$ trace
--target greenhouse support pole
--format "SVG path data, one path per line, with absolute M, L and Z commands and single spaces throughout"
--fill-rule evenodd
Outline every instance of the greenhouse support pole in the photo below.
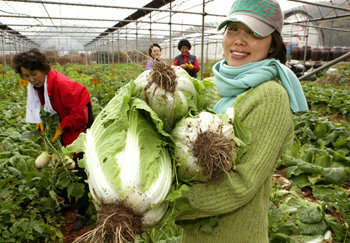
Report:
M 107 64 L 108 62 L 108 55 L 106 55 L 106 51 L 107 49 L 108 43 L 106 39 L 102 40 L 101 41 L 101 50 L 102 64 L 103 64 Z M 105 65 L 103 67 L 104 69 Z
M 84 46 L 84 57 L 85 65 L 88 65 L 88 56 L 87 58 L 88 54 L 89 44 L 88 46 Z M 56 57 L 56 53 L 55 51 L 55 55 Z
M 98 55 L 97 42 L 94 43 L 94 48 L 95 52 L 94 50 L 95 53 L 94 58 L 95 56 L 94 60 L 97 64 L 98 62 Z
M 5 70 L 6 68 L 6 61 L 5 54 L 4 37 L 5 32 L 2 32 L 2 50 L 3 62 L 3 66 Z
M 102 58 L 102 45 L 101 38 L 98 42 L 98 60 L 99 58 L 98 64 L 101 65 L 103 63 Z
M 125 27 L 126 37 L 125 41 L 126 51 L 126 72 L 128 75 L 128 62 L 129 64 L 128 56 L 129 58 L 128 53 L 128 35 L 127 26 Z
M 303 75 L 305 71 L 305 65 L 307 53 L 308 38 L 309 36 L 309 26 L 310 22 L 308 20 L 307 28 L 306 39 L 304 51 L 303 63 L 304 61 L 303 70 Z
M 96 41 L 95 45 L 96 53 L 96 63 L 99 64 L 100 62 L 100 49 L 99 45 L 100 47 L 99 41 Z
M 196 55 L 195 52 L 196 54 L 196 40 L 194 37 L 193 42 L 193 54 Z
M 85 58 L 85 64 L 88 65 L 88 59 L 87 55 L 88 57 L 88 53 L 85 49 L 85 55 L 84 60 Z M 55 55 L 56 55 L 56 54 L 55 53 Z
M 206 70 L 208 73 L 208 66 L 209 52 L 210 38 L 209 34 L 207 37 L 207 41 L 206 56 L 206 63 L 205 68 L 206 66 Z
M 96 41 L 95 44 L 95 50 L 96 56 L 96 60 L 95 60 L 98 65 L 99 62 L 99 51 L 98 44 L 99 46 L 98 41 Z
M 94 54 L 95 52 L 95 48 L 96 42 L 92 42 L 94 43 L 91 43 L 91 51 L 90 64 L 91 64 L 96 60 L 94 60 L 96 55 Z
M 105 39 L 104 41 L 101 37 L 100 42 L 100 47 L 101 59 L 101 63 L 102 65 L 106 63 L 105 47 Z M 102 66 L 101 67 L 102 69 Z
M 106 47 L 107 55 L 107 65 L 108 63 L 107 67 L 108 65 L 108 70 L 110 70 L 110 43 L 109 39 L 106 39 L 107 43 L 107 49 Z
M 14 44 L 13 40 L 13 36 L 11 35 L 8 36 L 9 40 L 9 44 L 10 56 L 10 60 L 12 64 L 12 50 L 11 46 L 13 42 Z
M 152 12 L 150 12 L 150 24 L 149 22 L 150 26 L 149 30 L 150 34 L 150 39 L 149 40 L 152 45 Z
M 113 31 L 111 36 L 112 38 L 112 69 L 114 69 L 114 32 Z
M 138 24 L 136 21 L 136 50 L 138 50 Z M 139 71 L 138 56 L 138 52 L 136 52 L 136 72 L 138 76 Z
M 70 42 L 70 45 L 71 49 L 70 54 L 71 64 L 73 64 L 73 49 L 72 42 Z M 67 41 L 68 43 L 68 40 Z
M 94 51 L 92 54 L 92 61 L 97 63 L 97 42 L 93 42 L 95 43 L 92 43 L 92 48 Z
M 15 53 L 16 55 L 19 51 L 20 45 L 20 43 L 17 39 L 17 37 L 14 38 L 16 38 L 15 42 L 14 46 L 15 44 Z
M 331 46 L 332 36 L 333 38 L 333 33 L 334 33 L 332 29 L 330 34 L 328 46 Z M 328 52 L 327 57 L 327 59 L 330 59 L 330 52 Z M 334 22 L 332 19 L 332 23 L 331 27 L 333 28 L 334 26 Z
M 14 36 L 14 52 L 16 55 L 18 48 L 17 44 L 18 42 L 16 38 L 18 37 Z
M 120 31 L 118 31 L 117 45 L 118 53 L 118 59 L 117 57 L 118 65 L 118 75 L 120 75 Z
M 204 54 L 204 32 L 205 16 L 205 0 L 203 0 L 203 4 L 202 21 L 202 30 L 201 47 L 201 69 L 200 76 L 201 74 L 201 79 L 203 79 L 203 70 Z
M 91 64 L 93 60 L 93 52 L 94 54 L 93 49 L 93 43 L 91 43 L 90 46 L 91 53 L 90 58 L 90 62 L 89 63 Z
M 290 50 L 289 55 L 290 53 L 290 57 L 291 57 L 292 49 L 292 45 L 290 45 L 294 42 L 292 42 L 293 36 L 293 25 L 291 25 L 291 34 L 290 32 L 291 37 L 289 46 Z
M 171 65 L 172 61 L 172 12 L 170 11 L 169 14 L 169 62 Z M 169 6 L 169 7 L 171 11 L 172 7 L 172 3 L 170 1 Z
M 99 41 L 99 55 L 100 63 L 99 61 L 100 67 L 102 65 L 104 61 L 103 60 L 103 52 L 102 54 L 103 50 L 103 43 L 101 39 Z
M 308 77 L 312 76 L 312 75 L 317 73 L 337 63 L 344 60 L 349 57 L 350 57 L 350 52 L 347 53 L 333 60 L 318 68 L 309 73 L 306 74 L 300 77 L 299 80 L 303 80 Z

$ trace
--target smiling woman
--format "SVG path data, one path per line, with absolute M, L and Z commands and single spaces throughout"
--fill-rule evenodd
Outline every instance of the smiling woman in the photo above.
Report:
M 231 22 L 227 25 L 223 40 L 224 56 L 226 61 L 229 66 L 240 66 L 252 62 L 256 62 L 264 59 L 275 49 L 271 45 L 272 39 L 271 35 L 264 37 L 259 37 L 245 25 L 241 23 Z
M 178 45 L 178 49 L 181 53 L 181 54 L 175 57 L 173 61 L 173 65 L 178 66 L 179 66 L 185 70 L 192 77 L 197 77 L 197 73 L 198 73 L 200 69 L 198 61 L 196 56 L 190 54 L 191 45 L 189 41 L 187 39 L 183 39 L 179 41 Z
M 151 70 L 154 64 L 160 61 L 161 51 L 161 46 L 157 43 L 153 43 L 149 48 L 149 52 L 148 50 L 149 55 L 151 58 L 147 63 L 145 69 L 146 70 Z
M 301 86 L 295 75 L 284 64 L 286 60 L 286 50 L 281 35 L 283 20 L 283 14 L 277 0 L 235 0 L 231 8 L 228 17 L 218 26 L 219 30 L 225 27 L 223 39 L 224 59 L 214 65 L 212 69 L 215 76 L 214 90 L 209 91 L 218 95 L 208 95 L 208 97 L 222 96 L 218 102 L 209 99 L 215 112 L 222 113 L 233 106 L 235 111 L 235 115 L 241 122 L 243 126 L 251 132 L 251 139 L 246 150 L 241 152 L 236 161 L 236 169 L 229 172 L 227 177 L 217 183 L 198 183 L 191 186 L 189 190 L 182 195 L 190 201 L 192 209 L 183 213 L 178 219 L 179 224 L 184 225 L 183 242 L 230 242 L 265 243 L 269 242 L 268 233 L 268 207 L 272 174 L 278 160 L 283 152 L 291 142 L 293 137 L 293 125 L 292 112 L 304 111 L 308 109 Z M 195 232 L 185 226 L 195 224 L 200 226 L 202 220 L 211 217 L 216 217 L 217 222 L 211 234 L 205 233 L 205 228 Z

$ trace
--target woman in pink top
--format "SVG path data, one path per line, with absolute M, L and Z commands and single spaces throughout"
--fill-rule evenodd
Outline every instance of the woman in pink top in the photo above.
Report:
M 159 62 L 160 60 L 161 52 L 161 48 L 159 44 L 158 43 L 154 43 L 150 46 L 149 51 L 149 56 L 152 58 L 147 62 L 145 70 L 151 70 L 154 63 Z

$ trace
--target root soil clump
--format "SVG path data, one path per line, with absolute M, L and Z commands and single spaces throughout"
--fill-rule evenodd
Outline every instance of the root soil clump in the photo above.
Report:
M 233 146 L 222 134 L 218 134 L 210 131 L 203 132 L 205 133 L 200 133 L 197 138 L 194 145 L 194 156 L 196 156 L 198 165 L 203 169 L 203 174 L 207 180 L 217 181 L 221 179 L 223 175 L 228 173 L 232 166 L 232 162 L 233 156 L 232 154 L 233 150 Z
M 97 209 L 98 220 L 96 228 L 86 233 L 73 242 L 106 243 L 121 243 L 134 242 L 136 236 L 143 232 L 142 227 L 142 215 L 137 215 L 130 209 L 126 207 L 121 203 L 116 204 L 112 204 L 104 205 L 98 210 Z
M 146 85 L 145 90 L 147 90 L 153 83 L 157 84 L 158 87 L 172 93 L 174 93 L 177 85 L 176 76 L 174 69 L 169 65 L 164 62 L 156 62 L 152 67 L 152 71 L 150 72 L 151 78 L 152 81 L 147 84 L 149 85 Z

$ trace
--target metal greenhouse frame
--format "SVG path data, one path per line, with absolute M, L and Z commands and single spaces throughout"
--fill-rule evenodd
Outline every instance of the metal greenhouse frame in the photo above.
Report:
M 12 58 L 13 54 L 33 47 L 37 47 L 46 51 L 54 51 L 57 55 L 64 54 L 85 54 L 85 63 L 120 63 L 120 54 L 125 54 L 125 62 L 134 62 L 141 65 L 145 62 L 149 45 L 154 42 L 160 42 L 163 48 L 163 58 L 171 63 L 176 51 L 177 42 L 182 38 L 188 38 L 194 48 L 190 51 L 195 54 L 200 61 L 202 78 L 204 72 L 208 71 L 211 65 L 205 65 L 210 61 L 216 61 L 222 58 L 222 50 L 221 45 L 222 33 L 215 30 L 218 23 L 223 20 L 231 5 L 231 1 L 215 0 L 151 0 L 131 1 L 121 4 L 114 0 L 109 0 L 107 4 L 97 4 L 99 1 L 65 1 L 53 0 L 49 1 L 31 0 L 2 0 L 0 4 L 0 25 L 1 37 L 0 44 L 1 62 L 6 64 L 6 55 Z M 337 33 L 348 33 L 350 18 L 349 0 L 317 1 L 293 0 L 282 0 L 280 4 L 284 7 L 285 15 L 285 29 L 283 36 L 293 42 L 293 40 L 303 38 L 305 46 L 312 43 L 311 37 L 316 35 L 317 45 L 331 45 Z M 299 26 L 303 31 L 297 33 L 286 26 Z M 349 42 L 344 41 L 343 46 L 350 46 Z M 309 29 L 314 27 L 315 31 Z

